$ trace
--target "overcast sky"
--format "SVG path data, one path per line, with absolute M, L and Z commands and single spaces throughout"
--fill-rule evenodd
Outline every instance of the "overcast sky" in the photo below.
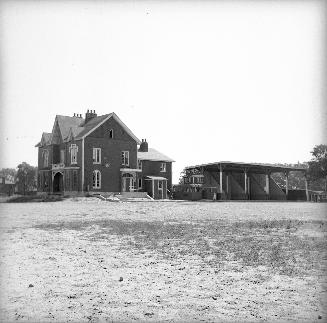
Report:
M 184 166 L 223 160 L 250 162 L 280 162 L 295 163 L 309 160 L 314 145 L 326 142 L 326 79 L 326 10 L 325 1 L 80 1 L 1 1 L 1 39 L 1 106 L 0 167 L 16 167 L 22 160 L 37 166 L 37 150 L 34 146 L 40 140 L 42 132 L 51 132 L 56 113 L 72 116 L 74 112 L 84 114 L 87 109 L 95 109 L 98 115 L 115 112 L 139 139 L 146 138 L 149 145 L 176 160 L 173 167 L 173 182 L 177 183 L 180 172 Z

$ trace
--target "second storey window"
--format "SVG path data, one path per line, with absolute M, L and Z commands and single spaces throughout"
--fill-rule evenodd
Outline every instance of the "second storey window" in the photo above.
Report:
M 100 164 L 101 162 L 101 148 L 93 148 L 93 164 Z
M 166 163 L 161 163 L 160 168 L 160 172 L 166 172 Z
M 71 164 L 77 164 L 77 156 L 78 148 L 76 144 L 71 144 L 70 148 L 69 148 L 71 156 Z
M 113 129 L 110 129 L 109 132 L 109 138 L 113 138 L 114 134 Z
M 60 163 L 64 163 L 65 161 L 65 150 L 60 150 Z
M 49 160 L 48 162 L 49 156 L 49 152 L 48 150 L 44 150 L 43 153 L 43 165 L 44 167 L 48 167 L 48 166 Z
M 127 166 L 129 166 L 129 151 L 122 151 L 122 156 L 121 154 L 122 160 L 122 165 Z

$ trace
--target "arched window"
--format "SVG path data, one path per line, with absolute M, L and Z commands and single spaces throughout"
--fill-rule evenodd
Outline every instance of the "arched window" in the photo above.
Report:
M 94 170 L 93 173 L 93 188 L 97 189 L 101 188 L 101 172 L 98 170 Z

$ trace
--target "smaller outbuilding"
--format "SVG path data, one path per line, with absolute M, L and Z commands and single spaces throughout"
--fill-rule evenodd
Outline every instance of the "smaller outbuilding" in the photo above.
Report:
M 225 200 L 310 200 L 310 197 L 306 175 L 307 169 L 302 167 L 292 167 L 269 164 L 220 161 L 220 162 L 191 166 L 185 168 L 185 175 L 183 178 L 183 183 L 174 187 L 174 198 L 181 199 L 197 200 L 202 199 Z M 305 187 L 301 190 L 290 190 L 288 182 L 288 177 L 290 172 L 301 172 L 305 180 Z M 286 185 L 284 189 L 277 184 L 271 176 L 272 173 L 285 173 Z
M 1 177 L 0 186 L 0 194 L 2 195 L 6 195 L 10 196 L 14 194 L 15 193 L 15 189 L 16 185 L 14 181 L 15 180 L 9 180 L 4 177 Z

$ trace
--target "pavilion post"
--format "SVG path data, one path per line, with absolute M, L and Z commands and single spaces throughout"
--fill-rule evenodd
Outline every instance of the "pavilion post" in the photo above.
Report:
M 266 189 L 267 199 L 270 199 L 270 174 L 268 171 L 266 174 L 266 187 L 265 187 Z
M 289 181 L 289 179 L 288 175 L 289 177 L 289 172 L 287 171 L 286 170 L 285 175 L 286 180 L 285 187 L 286 199 L 288 199 Z
M 220 165 L 220 184 L 219 182 L 220 186 L 220 192 L 222 198 L 223 190 L 223 171 L 221 163 Z
M 305 172 L 305 184 L 306 196 L 306 200 L 309 201 L 309 197 L 308 184 L 307 175 Z
M 247 171 L 248 170 L 244 169 L 244 188 L 245 198 L 248 199 L 248 182 Z
M 229 181 L 230 177 L 229 179 L 229 175 L 227 172 L 226 177 L 226 199 L 229 199 L 229 197 L 230 186 L 229 183 L 230 185 Z

